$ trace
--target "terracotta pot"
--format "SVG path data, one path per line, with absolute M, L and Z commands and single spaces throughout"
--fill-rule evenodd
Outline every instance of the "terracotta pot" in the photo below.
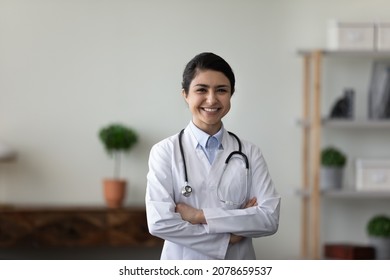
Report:
M 123 205 L 123 201 L 125 197 L 127 184 L 126 180 L 114 179 L 104 179 L 103 181 L 104 191 L 104 195 L 107 206 L 111 208 L 118 208 L 122 206 Z

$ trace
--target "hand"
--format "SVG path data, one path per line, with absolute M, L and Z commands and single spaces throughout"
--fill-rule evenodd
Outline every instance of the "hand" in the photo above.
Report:
M 184 203 L 178 203 L 176 206 L 175 212 L 179 213 L 181 215 L 182 219 L 191 223 L 192 224 L 207 224 L 203 211 L 201 209 L 197 209 L 188 205 Z
M 229 243 L 231 244 L 235 244 L 241 241 L 244 237 L 233 234 L 230 234 L 230 238 Z
M 242 209 L 249 208 L 254 206 L 258 206 L 257 199 L 258 198 L 254 197 L 250 199 L 249 200 L 245 205 L 244 205 Z

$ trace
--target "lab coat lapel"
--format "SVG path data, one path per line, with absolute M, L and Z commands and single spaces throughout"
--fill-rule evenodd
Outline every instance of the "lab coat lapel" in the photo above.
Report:
M 225 129 L 222 140 L 223 149 L 219 149 L 216 154 L 213 164 L 211 166 L 206 156 L 201 148 L 196 148 L 197 142 L 190 129 L 187 128 L 187 135 L 184 136 L 183 143 L 184 149 L 188 156 L 186 157 L 189 182 L 194 188 L 194 191 L 205 194 L 205 197 L 210 196 L 210 192 L 215 191 L 217 185 L 224 167 L 226 158 L 235 148 L 233 141 Z

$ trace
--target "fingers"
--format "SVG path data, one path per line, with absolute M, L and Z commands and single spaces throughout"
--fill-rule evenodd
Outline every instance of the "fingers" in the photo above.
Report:
M 177 203 L 175 208 L 175 212 L 180 212 L 180 211 L 183 207 L 181 206 L 185 206 L 181 203 Z
M 254 197 L 252 198 L 247 202 L 243 208 L 245 208 L 243 209 L 251 207 L 255 206 L 258 206 L 257 199 L 258 198 Z
M 178 203 L 175 208 L 175 212 L 180 214 L 183 220 L 187 221 L 193 224 L 207 224 L 207 222 L 204 215 L 203 210 L 192 207 L 184 203 Z
M 175 208 L 175 212 L 182 214 L 186 213 L 195 208 L 193 208 L 190 206 L 184 203 L 178 203 Z
M 235 244 L 241 241 L 243 238 L 244 237 L 233 234 L 230 234 L 230 238 L 229 243 L 231 244 Z

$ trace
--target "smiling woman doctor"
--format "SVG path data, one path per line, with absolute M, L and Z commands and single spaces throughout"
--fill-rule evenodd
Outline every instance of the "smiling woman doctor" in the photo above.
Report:
M 182 94 L 192 114 L 192 121 L 179 133 L 161 141 L 152 147 L 149 159 L 149 171 L 147 176 L 146 205 L 148 225 L 150 233 L 165 240 L 160 259 L 256 259 L 252 239 L 273 234 L 277 231 L 279 222 L 280 197 L 275 189 L 264 158 L 259 148 L 229 132 L 223 126 L 222 119 L 229 111 L 231 106 L 230 102 L 235 88 L 235 78 L 232 69 L 224 59 L 212 53 L 201 53 L 193 58 L 185 67 L 182 84 Z

